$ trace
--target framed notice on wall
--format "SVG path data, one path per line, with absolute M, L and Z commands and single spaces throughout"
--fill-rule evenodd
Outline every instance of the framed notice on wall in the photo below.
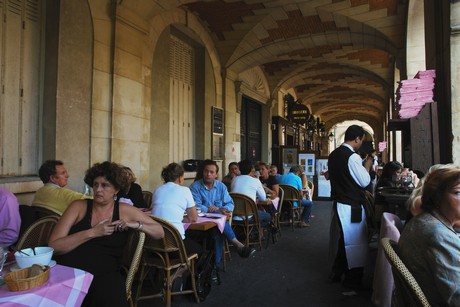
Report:
M 288 146 L 280 146 L 281 154 L 283 171 L 283 174 L 287 174 L 292 166 L 297 165 L 298 161 L 298 147 Z
M 223 129 L 224 125 L 223 121 L 224 117 L 224 110 L 220 108 L 214 107 L 212 107 L 212 130 L 213 134 L 218 134 L 223 135 Z
M 211 111 L 212 121 L 212 152 L 213 160 L 223 160 L 224 152 L 224 145 L 223 141 L 224 129 L 224 110 L 216 107 L 212 107 L 212 113 Z
M 303 152 L 299 153 L 299 163 L 304 169 L 304 173 L 308 176 L 314 176 L 315 174 L 315 153 L 301 153 Z
M 330 199 L 331 188 L 327 173 L 328 171 L 328 158 L 326 157 L 321 157 L 316 160 L 316 174 L 318 179 L 317 180 L 317 194 L 318 198 L 329 199 Z

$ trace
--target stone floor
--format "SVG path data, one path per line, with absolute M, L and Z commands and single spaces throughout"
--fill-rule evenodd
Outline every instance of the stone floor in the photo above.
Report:
M 370 300 L 371 291 L 361 292 L 353 296 L 343 295 L 348 291 L 337 283 L 332 284 L 328 282 L 328 245 L 331 202 L 325 201 L 316 201 L 313 210 L 314 218 L 311 219 L 311 228 L 296 228 L 293 233 L 289 227 L 283 227 L 281 239 L 277 243 L 269 245 L 267 249 L 256 252 L 253 257 L 246 259 L 239 258 L 235 251 L 232 251 L 232 260 L 227 263 L 227 272 L 221 272 L 222 285 L 213 285 L 211 292 L 205 301 L 198 305 L 203 307 L 210 306 L 322 306 L 373 306 Z M 190 296 L 179 296 L 173 297 L 172 306 L 199 306 L 192 301 Z M 373 267 L 376 252 L 373 248 L 370 253 L 369 265 L 366 269 L 365 278 L 366 283 L 371 287 Z M 137 306 L 158 306 L 163 303 L 160 299 L 140 302 Z

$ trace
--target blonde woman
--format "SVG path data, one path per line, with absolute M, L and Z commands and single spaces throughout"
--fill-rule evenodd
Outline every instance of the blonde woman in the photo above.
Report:
M 401 258 L 415 278 L 432 306 L 460 306 L 460 268 L 459 264 L 460 254 L 460 239 L 453 226 L 460 221 L 460 167 L 450 164 L 430 171 L 424 180 L 421 199 L 421 207 L 422 212 L 413 218 L 406 225 L 402 233 L 398 244 Z

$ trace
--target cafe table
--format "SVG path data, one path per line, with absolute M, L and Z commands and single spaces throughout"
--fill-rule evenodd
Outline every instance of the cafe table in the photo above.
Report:
M 281 198 L 277 197 L 273 199 L 267 198 L 263 201 L 258 200 L 257 203 L 257 205 L 262 207 L 269 206 L 273 205 L 276 211 L 278 208 L 280 199 Z
M 406 216 L 406 203 L 412 193 L 412 189 L 396 188 L 381 188 L 377 190 L 378 194 L 383 197 L 388 205 L 388 212 L 398 215 L 401 219 L 405 220 Z
M 183 223 L 184 225 L 184 229 L 187 230 L 189 229 L 192 230 L 206 231 L 213 228 L 217 226 L 221 234 L 222 233 L 223 233 L 226 221 L 228 217 L 225 215 L 214 213 L 206 213 L 202 216 L 198 216 L 197 221 L 193 223 Z
M 48 281 L 42 285 L 29 290 L 13 292 L 9 290 L 6 284 L 0 287 L 0 306 L 22 307 L 26 306 L 35 307 L 43 307 L 80 306 L 87 293 L 93 279 L 93 275 L 85 271 L 78 269 L 57 264 L 50 269 Z M 5 272 L 9 272 L 12 267 L 5 267 Z

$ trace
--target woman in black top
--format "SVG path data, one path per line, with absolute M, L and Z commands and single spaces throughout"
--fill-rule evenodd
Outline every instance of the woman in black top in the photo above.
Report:
M 155 239 L 163 238 L 164 234 L 162 226 L 155 222 L 139 210 L 129 205 L 118 202 L 117 193 L 127 185 L 126 179 L 121 168 L 118 164 L 110 162 L 97 163 L 86 172 L 84 181 L 93 188 L 94 200 L 79 200 L 72 202 L 59 221 L 49 239 L 49 246 L 54 247 L 57 263 L 81 269 L 91 273 L 94 277 L 88 293 L 83 302 L 83 306 L 127 306 L 126 293 L 124 279 L 120 273 L 121 259 L 124 246 L 127 241 L 127 229 L 136 229 L 145 233 Z

